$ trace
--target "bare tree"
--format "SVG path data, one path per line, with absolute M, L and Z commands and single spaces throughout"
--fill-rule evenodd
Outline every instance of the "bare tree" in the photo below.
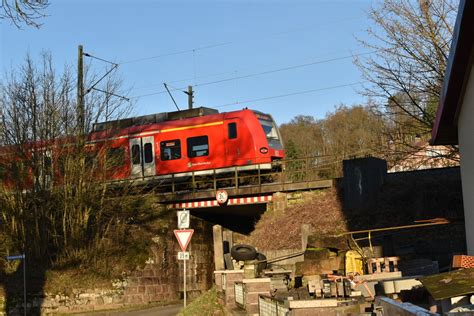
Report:
M 29 26 L 38 28 L 42 25 L 37 21 L 46 16 L 43 12 L 49 5 L 49 0 L 2 0 L 0 7 L 0 19 L 7 19 L 11 21 L 16 27 L 20 28 L 23 23 Z
M 28 55 L 19 71 L 12 71 L 8 79 L 0 87 L 0 235 L 8 237 L 13 250 L 25 250 L 36 258 L 49 259 L 58 258 L 58 249 L 73 255 L 98 243 L 108 234 L 111 226 L 129 212 L 137 209 L 128 206 L 141 196 L 130 196 L 126 193 L 112 199 L 107 193 L 108 179 L 115 171 L 115 157 L 108 154 L 110 147 L 107 142 L 98 146 L 87 144 L 78 147 L 76 140 L 76 93 L 73 75 L 67 67 L 60 75 L 54 68 L 51 56 L 45 52 L 38 67 Z M 102 92 L 92 91 L 86 96 L 86 121 L 90 131 L 93 122 L 103 119 L 106 112 L 109 119 L 118 119 L 129 106 L 120 99 L 114 99 Z M 105 91 L 120 93 L 120 80 L 110 76 L 105 83 Z M 94 82 L 95 76 L 89 73 L 87 82 Z M 1 244 L 0 251 L 9 251 Z M 124 193 L 128 187 L 123 186 Z
M 356 58 L 355 62 L 368 82 L 361 93 L 369 97 L 375 111 L 390 121 L 387 131 L 387 138 L 390 142 L 391 148 L 406 151 L 413 147 L 414 139 L 427 141 L 433 126 L 447 62 L 457 7 L 457 0 L 385 0 L 376 7 L 372 7 L 368 13 L 369 18 L 374 22 L 377 28 L 367 30 L 371 40 L 359 40 L 366 47 L 375 49 L 376 53 L 370 57 L 364 58 Z M 451 150 L 456 152 L 457 148 Z

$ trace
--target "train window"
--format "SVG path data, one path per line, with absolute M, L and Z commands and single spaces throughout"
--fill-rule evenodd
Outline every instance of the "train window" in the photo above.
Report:
M 52 160 L 48 153 L 44 153 L 43 158 L 43 170 L 42 170 L 45 174 L 49 174 L 48 175 L 52 173 Z
M 147 163 L 152 163 L 153 161 L 153 155 L 152 144 L 150 143 L 145 143 L 144 146 L 144 162 Z
M 25 176 L 26 167 L 24 162 L 22 161 L 15 161 L 17 162 L 13 162 L 12 169 L 12 173 L 14 176 L 18 176 L 20 178 Z
M 236 139 L 237 137 L 237 124 L 234 122 L 228 124 L 228 138 L 231 139 Z
M 132 164 L 135 165 L 140 164 L 141 161 L 140 156 L 140 145 L 136 144 L 134 144 L 131 149 L 132 155 Z
M 97 153 L 95 152 L 87 152 L 85 156 L 85 165 L 88 170 L 89 170 L 96 167 L 98 163 L 97 158 Z M 64 168 L 64 159 L 62 159 L 62 162 Z
M 123 166 L 125 159 L 124 151 L 122 147 L 117 147 L 119 148 L 109 148 L 107 151 L 107 165 L 110 167 L 116 167 Z
M 8 174 L 7 170 L 7 166 L 0 162 L 0 181 L 1 181 L 6 178 L 7 174 Z
M 187 145 L 188 157 L 192 158 L 195 157 L 205 156 L 209 155 L 209 151 L 208 136 L 199 136 L 197 137 L 192 137 L 187 139 Z
M 60 154 L 55 161 L 55 165 L 58 171 L 61 175 L 64 175 L 66 171 L 66 155 Z M 86 154 L 85 164 L 86 162 L 86 167 L 88 167 L 87 162 L 88 164 L 87 156 Z
M 164 141 L 160 143 L 161 159 L 163 161 L 179 159 L 181 158 L 181 146 L 180 141 L 181 140 L 177 139 L 176 140 L 172 140 Z

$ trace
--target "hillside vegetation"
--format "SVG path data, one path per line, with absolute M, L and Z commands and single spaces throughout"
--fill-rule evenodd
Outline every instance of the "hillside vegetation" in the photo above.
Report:
M 301 247 L 301 224 L 310 224 L 314 229 L 314 233 L 323 234 L 335 234 L 346 230 L 346 221 L 342 209 L 342 204 L 338 196 L 336 189 L 328 189 L 326 190 L 315 191 L 300 197 L 302 201 L 291 203 L 291 199 L 286 211 L 282 212 L 278 212 L 271 209 L 262 215 L 262 216 L 255 226 L 255 230 L 247 237 L 242 237 L 242 242 L 253 245 L 261 250 L 293 249 Z

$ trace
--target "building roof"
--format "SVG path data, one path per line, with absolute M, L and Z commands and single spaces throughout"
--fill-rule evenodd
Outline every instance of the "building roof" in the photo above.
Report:
M 458 144 L 457 123 L 458 116 L 462 103 L 465 89 L 470 73 L 474 59 L 474 35 L 474 1 L 470 0 L 461 0 L 459 6 L 451 47 L 439 104 L 434 126 L 432 132 L 432 138 L 431 143 L 435 145 L 441 145 Z

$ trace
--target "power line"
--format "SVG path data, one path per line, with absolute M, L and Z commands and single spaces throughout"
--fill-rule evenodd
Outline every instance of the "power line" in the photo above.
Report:
M 323 60 L 302 64 L 285 67 L 261 72 L 252 74 L 245 75 L 219 80 L 198 84 L 195 85 L 195 87 L 210 85 L 214 84 L 228 81 L 242 79 L 257 76 L 269 74 L 284 71 L 311 66 L 314 65 L 341 60 L 355 57 L 374 53 L 375 51 L 370 52 L 362 53 L 359 54 L 351 55 Z
M 88 53 L 85 53 L 84 51 L 83 55 L 87 57 L 95 59 L 108 63 L 112 64 L 114 66 L 118 66 L 118 64 L 101 58 L 94 56 Z
M 285 31 L 278 32 L 266 34 L 255 38 L 234 41 L 230 41 L 213 44 L 179 51 L 140 58 L 130 60 L 121 62 L 118 64 L 127 64 L 139 62 L 156 59 L 164 57 L 179 55 L 190 53 L 194 53 L 197 51 L 210 49 L 218 47 L 230 45 L 241 42 L 245 42 L 258 40 L 264 38 L 276 36 L 285 34 L 292 33 L 307 29 L 312 28 L 319 26 L 323 23 L 318 23 L 310 26 L 301 27 Z M 324 23 L 325 24 L 326 25 L 336 23 L 340 23 L 348 21 L 357 20 L 362 19 L 358 17 L 351 17 L 332 21 Z
M 223 72 L 208 74 L 194 77 L 189 77 L 182 79 L 177 79 L 169 82 L 168 81 L 168 86 L 172 87 L 169 83 L 190 82 L 188 81 L 199 79 L 213 77 L 231 74 L 235 74 L 239 72 L 243 72 L 242 70 L 246 69 L 250 69 L 252 67 L 243 67 L 245 68 L 240 68 L 240 70 L 235 69 L 235 70 Z M 150 88 L 157 86 L 162 85 L 162 83 L 156 83 L 152 84 L 149 84 L 145 86 L 134 87 L 132 90 L 140 90 Z M 268 67 L 273 66 L 280 63 L 271 63 L 273 64 L 261 65 L 261 67 Z M 174 86 L 173 89 L 180 90 L 179 88 L 176 88 Z M 305 58 L 305 60 L 309 59 L 311 58 Z
M 334 58 L 323 60 L 316 61 L 308 63 L 301 64 L 280 68 L 265 71 L 246 75 L 232 77 L 219 80 L 202 83 L 200 83 L 193 86 L 195 87 L 205 86 L 209 85 L 236 80 L 248 78 L 263 75 L 296 69 L 324 63 L 336 61 L 355 57 L 365 55 L 372 54 L 377 51 L 368 52 L 350 55 Z M 129 97 L 133 99 L 166 93 L 166 91 L 160 91 L 156 92 Z M 186 89 L 184 88 L 178 88 L 171 91 Z
M 190 49 L 174 52 L 162 54 L 131 60 L 120 62 L 121 65 L 126 64 L 134 63 L 149 60 L 156 59 L 160 58 L 165 57 L 190 53 L 197 51 L 209 49 L 222 46 L 229 45 L 233 42 L 222 42 L 224 43 L 219 43 L 211 45 L 196 48 Z
M 297 95 L 312 93 L 322 91 L 329 90 L 346 87 L 360 85 L 367 82 L 368 81 L 359 81 L 361 82 L 356 82 L 352 83 L 333 86 L 327 87 L 308 90 L 301 91 L 290 93 L 278 95 L 259 98 L 242 101 L 238 101 L 233 103 L 229 103 L 213 107 L 215 108 L 219 108 L 228 106 L 232 105 L 236 105 L 245 103 L 262 101 L 267 100 L 286 97 L 290 96 Z
M 104 93 L 108 95 L 114 96 L 126 101 L 130 101 L 130 99 L 128 98 L 114 93 L 100 89 L 96 88 L 92 87 L 94 88 L 91 88 L 91 90 L 94 90 Z

